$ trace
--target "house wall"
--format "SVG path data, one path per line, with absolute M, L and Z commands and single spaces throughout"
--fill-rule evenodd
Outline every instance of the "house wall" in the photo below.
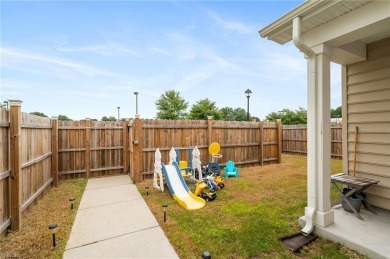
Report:
M 368 194 L 367 199 L 374 205 L 378 207 L 390 210 L 390 37 L 379 41 L 367 44 L 367 59 L 368 60 L 343 67 L 343 91 L 344 95 L 343 102 L 343 123 L 345 119 L 344 113 L 347 115 L 347 125 L 343 125 L 345 134 L 347 141 L 344 145 L 347 150 L 347 156 L 344 157 L 344 165 L 348 170 L 349 174 L 353 174 L 354 163 L 355 137 L 355 133 L 356 127 L 358 127 L 356 169 L 356 175 L 359 176 L 380 181 L 377 186 L 370 187 L 366 192 Z

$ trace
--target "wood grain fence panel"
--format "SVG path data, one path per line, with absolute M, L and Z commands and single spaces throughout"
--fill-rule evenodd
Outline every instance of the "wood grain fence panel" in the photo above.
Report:
M 161 152 L 163 162 L 167 163 L 169 159 L 169 151 L 171 147 L 176 147 L 180 148 L 180 159 L 188 162 L 188 152 L 187 148 L 196 146 L 200 149 L 202 165 L 211 161 L 211 157 L 208 151 L 209 144 L 213 142 L 218 142 L 221 146 L 222 159 L 218 162 L 223 166 L 229 159 L 239 164 L 262 164 L 261 156 L 263 151 L 267 159 L 263 163 L 271 163 L 280 160 L 279 152 L 280 152 L 277 129 L 277 123 L 265 123 L 266 127 L 262 127 L 264 123 L 256 122 L 232 122 L 207 120 L 201 121 L 182 120 L 177 121 L 173 120 L 141 120 L 143 126 L 142 135 L 143 141 L 143 162 L 140 169 L 144 177 L 151 176 L 154 169 L 154 152 L 158 147 Z M 263 146 L 261 140 L 270 142 Z M 264 136 L 260 136 L 261 132 Z M 262 131 L 258 130 L 262 128 Z
M 126 172 L 124 165 L 124 147 L 124 137 L 125 123 L 119 122 L 99 122 L 86 120 L 86 121 L 59 122 L 59 169 L 62 179 L 77 177 L 96 177 L 121 174 Z
M 9 161 L 10 157 L 9 150 L 10 144 L 9 121 L 9 114 L 8 110 L 4 108 L 0 108 L 0 237 L 4 234 L 9 226 L 10 222 L 10 167 Z
M 306 124 L 302 125 L 282 125 L 282 152 L 287 153 L 299 154 L 306 155 L 307 153 L 307 125 Z M 342 128 L 341 124 L 335 123 L 331 123 L 331 154 L 333 158 L 337 158 L 342 159 Z
M 85 121 L 58 121 L 58 147 L 59 153 L 58 158 L 59 162 L 58 168 L 61 179 L 69 179 L 82 177 L 86 177 L 85 158 L 85 152 L 86 148 L 85 137 L 86 133 L 85 130 L 86 126 Z
M 40 117 L 32 114 L 22 113 L 21 139 L 22 145 L 21 155 L 22 167 L 22 188 L 23 192 L 22 201 L 22 206 L 23 210 L 29 209 L 29 205 L 36 203 L 36 199 L 40 197 L 45 192 L 52 180 L 51 170 L 52 142 L 52 129 L 51 120 L 48 118 Z

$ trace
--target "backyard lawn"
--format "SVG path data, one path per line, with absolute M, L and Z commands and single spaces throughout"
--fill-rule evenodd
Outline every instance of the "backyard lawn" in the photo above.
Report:
M 362 258 L 364 257 L 338 244 L 320 239 L 302 250 L 301 254 L 295 255 L 286 248 L 279 242 L 278 238 L 301 231 L 297 221 L 298 217 L 302 215 L 306 202 L 306 157 L 302 156 L 282 155 L 283 163 L 261 167 L 240 168 L 240 178 L 230 178 L 225 181 L 226 187 L 218 192 L 217 200 L 208 203 L 206 207 L 197 211 L 186 211 L 175 202 L 167 190 L 163 194 L 152 187 L 152 180 L 147 180 L 137 185 L 149 206 L 181 258 L 200 258 L 202 251 L 209 251 L 213 258 L 289 258 L 293 257 L 314 258 Z M 62 258 L 66 243 L 69 236 L 79 203 L 86 185 L 86 179 L 60 181 L 59 188 L 52 188 L 23 218 L 23 226 L 21 232 L 11 233 L 0 241 L 0 257 L 23 258 Z M 51 248 L 51 237 L 47 227 L 52 223 L 58 223 L 57 242 L 56 250 Z M 341 160 L 333 160 L 332 169 L 333 173 L 341 171 Z M 162 204 L 168 202 L 167 223 L 163 222 Z M 76 197 L 75 209 L 70 211 L 68 198 L 72 196 Z M 150 195 L 146 196 L 145 187 L 150 186 Z
M 51 188 L 47 194 L 22 217 L 22 230 L 18 232 L 10 233 L 0 241 L 0 258 L 62 258 L 67 241 L 69 237 L 79 204 L 87 182 L 87 179 L 78 179 L 74 180 L 68 180 L 60 181 L 58 188 Z M 52 241 L 48 226 L 53 223 L 58 224 L 58 230 L 56 236 L 56 249 L 52 249 Z M 70 211 L 69 197 L 75 197 L 74 209 Z
M 279 238 L 299 232 L 298 218 L 303 215 L 306 199 L 306 156 L 283 155 L 281 164 L 277 164 L 260 167 L 248 167 L 240 169 L 240 177 L 225 180 L 225 188 L 217 192 L 217 200 L 208 203 L 205 208 L 195 211 L 188 211 L 179 206 L 169 193 L 167 189 L 162 193 L 152 187 L 152 179 L 137 184 L 147 203 L 181 258 L 199 258 L 203 251 L 209 251 L 213 258 L 273 258 L 277 257 L 284 258 L 296 257 L 313 258 L 364 258 L 361 255 L 338 244 L 322 239 L 318 239 L 311 245 L 303 249 L 300 254 L 295 255 L 280 243 Z M 342 172 L 342 165 L 341 160 L 332 160 L 332 173 Z M 168 203 L 167 222 L 163 222 L 162 203 Z M 146 196 L 145 186 L 149 186 L 149 196 Z

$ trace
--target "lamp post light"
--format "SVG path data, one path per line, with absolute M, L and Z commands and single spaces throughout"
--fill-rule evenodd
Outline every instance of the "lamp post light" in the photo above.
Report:
M 164 222 L 166 222 L 166 212 L 168 205 L 169 204 L 165 203 L 161 206 L 163 207 L 164 215 Z
M 71 207 L 70 207 L 72 211 L 73 209 L 75 198 L 74 197 L 70 197 L 69 200 L 71 204 Z
M 249 89 L 248 88 L 245 92 L 245 94 L 247 98 L 247 120 L 248 122 L 250 118 L 249 117 L 249 99 L 252 93 L 253 92 Z
M 136 116 L 139 115 L 138 112 L 138 92 L 134 92 L 134 94 L 136 97 Z
M 147 186 L 145 187 L 146 191 L 146 196 L 150 195 L 149 194 L 149 186 Z
M 56 239 L 55 234 L 57 230 L 58 225 L 54 223 L 50 225 L 49 226 L 48 228 L 52 234 L 52 238 L 53 248 L 57 247 L 56 246 Z
M 117 107 L 118 111 L 118 121 L 120 121 L 120 107 L 119 106 Z

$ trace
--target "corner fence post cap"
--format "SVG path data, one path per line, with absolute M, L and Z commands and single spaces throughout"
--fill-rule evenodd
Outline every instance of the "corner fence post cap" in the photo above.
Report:
M 7 100 L 9 105 L 12 106 L 18 106 L 20 107 L 22 103 L 22 101 L 20 100 L 15 100 L 9 99 Z

